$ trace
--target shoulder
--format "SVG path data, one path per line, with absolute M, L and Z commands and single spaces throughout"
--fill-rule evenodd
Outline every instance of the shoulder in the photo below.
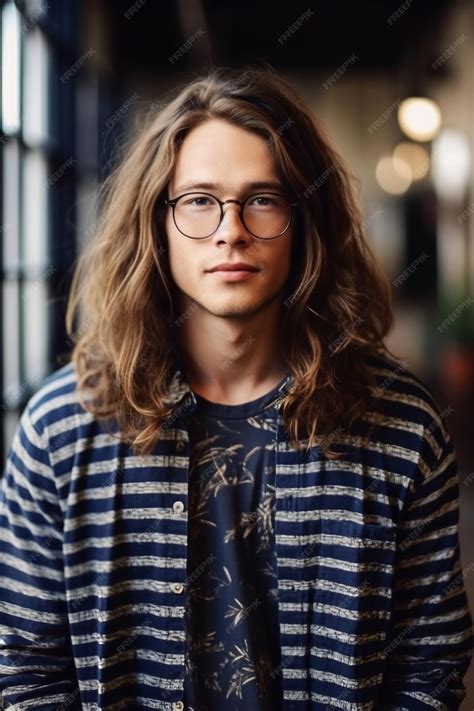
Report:
M 27 402 L 21 414 L 8 449 L 5 470 L 5 486 L 10 489 L 21 487 L 30 493 L 34 491 L 38 498 L 53 502 L 57 494 L 55 465 L 63 456 L 72 443 L 79 439 L 81 423 L 92 416 L 81 406 L 75 390 L 76 376 L 72 363 L 68 363 L 45 377 Z
M 429 418 L 435 413 L 439 414 L 440 410 L 430 387 L 408 367 L 407 361 L 395 361 L 387 357 L 377 356 L 369 358 L 377 383 L 377 390 L 375 394 L 381 401 L 399 403 L 411 409 L 412 414 Z
M 64 442 L 69 442 L 77 438 L 81 427 L 92 421 L 93 417 L 81 404 L 76 388 L 77 382 L 77 374 L 73 363 L 69 362 L 46 376 L 28 401 L 21 418 L 22 424 L 27 423 L 38 435 L 43 440 L 43 446 L 55 451 Z
M 374 393 L 372 418 L 379 422 L 382 428 L 396 429 L 400 436 L 400 442 L 418 453 L 428 467 L 433 467 L 442 456 L 453 448 L 446 420 L 453 409 L 449 406 L 441 408 L 430 387 L 408 367 L 406 361 L 397 361 L 385 356 L 370 357 L 377 384 Z

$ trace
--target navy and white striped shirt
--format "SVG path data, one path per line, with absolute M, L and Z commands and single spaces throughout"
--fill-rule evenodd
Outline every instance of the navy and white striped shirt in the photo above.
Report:
M 177 367 L 168 396 L 176 411 L 150 456 L 137 456 L 78 403 L 75 374 L 71 362 L 49 375 L 22 413 L 9 453 L 2 482 L 0 550 L 0 686 L 5 705 L 13 710 L 184 709 L 186 586 L 193 561 L 188 561 L 188 479 L 191 452 L 189 421 L 198 404 L 183 367 Z M 281 662 L 273 672 L 281 678 L 284 709 L 417 710 L 458 708 L 466 693 L 462 680 L 472 656 L 472 622 L 461 569 L 458 533 L 459 485 L 454 449 L 443 416 L 425 385 L 413 373 L 379 357 L 373 361 L 378 381 L 375 406 L 349 430 L 336 430 L 331 446 L 346 453 L 338 460 L 327 460 L 317 446 L 297 451 L 288 442 L 276 400 L 275 463 L 275 559 L 277 564 L 278 616 Z

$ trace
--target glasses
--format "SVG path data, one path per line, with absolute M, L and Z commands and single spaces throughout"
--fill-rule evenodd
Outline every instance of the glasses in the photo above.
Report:
M 278 193 L 268 192 L 251 195 L 244 201 L 233 199 L 222 201 L 211 194 L 199 192 L 189 192 L 171 200 L 164 199 L 164 205 L 172 207 L 174 223 L 179 232 L 192 239 L 203 239 L 215 233 L 223 220 L 224 214 L 223 206 L 227 203 L 237 203 L 240 207 L 240 218 L 246 230 L 255 237 L 259 239 L 274 239 L 284 234 L 288 229 L 292 221 L 293 209 L 298 203 L 289 201 L 287 197 Z

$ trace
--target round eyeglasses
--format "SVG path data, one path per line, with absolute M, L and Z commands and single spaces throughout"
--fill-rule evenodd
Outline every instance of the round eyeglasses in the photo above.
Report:
M 172 207 L 174 223 L 179 232 L 191 239 L 203 239 L 215 233 L 223 220 L 224 214 L 223 206 L 227 203 L 237 203 L 240 207 L 240 218 L 245 228 L 250 234 L 259 239 L 274 239 L 284 234 L 288 229 L 292 221 L 293 209 L 298 203 L 292 202 L 285 196 L 278 193 L 268 192 L 251 195 L 243 201 L 232 199 L 222 201 L 211 194 L 200 192 L 188 192 L 172 200 L 164 199 L 164 205 Z

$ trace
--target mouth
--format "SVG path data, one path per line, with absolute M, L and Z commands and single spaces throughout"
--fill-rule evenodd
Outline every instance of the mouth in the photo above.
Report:
M 233 282 L 246 280 L 257 274 L 257 271 L 253 270 L 243 270 L 215 270 L 209 273 L 216 276 L 224 281 Z

